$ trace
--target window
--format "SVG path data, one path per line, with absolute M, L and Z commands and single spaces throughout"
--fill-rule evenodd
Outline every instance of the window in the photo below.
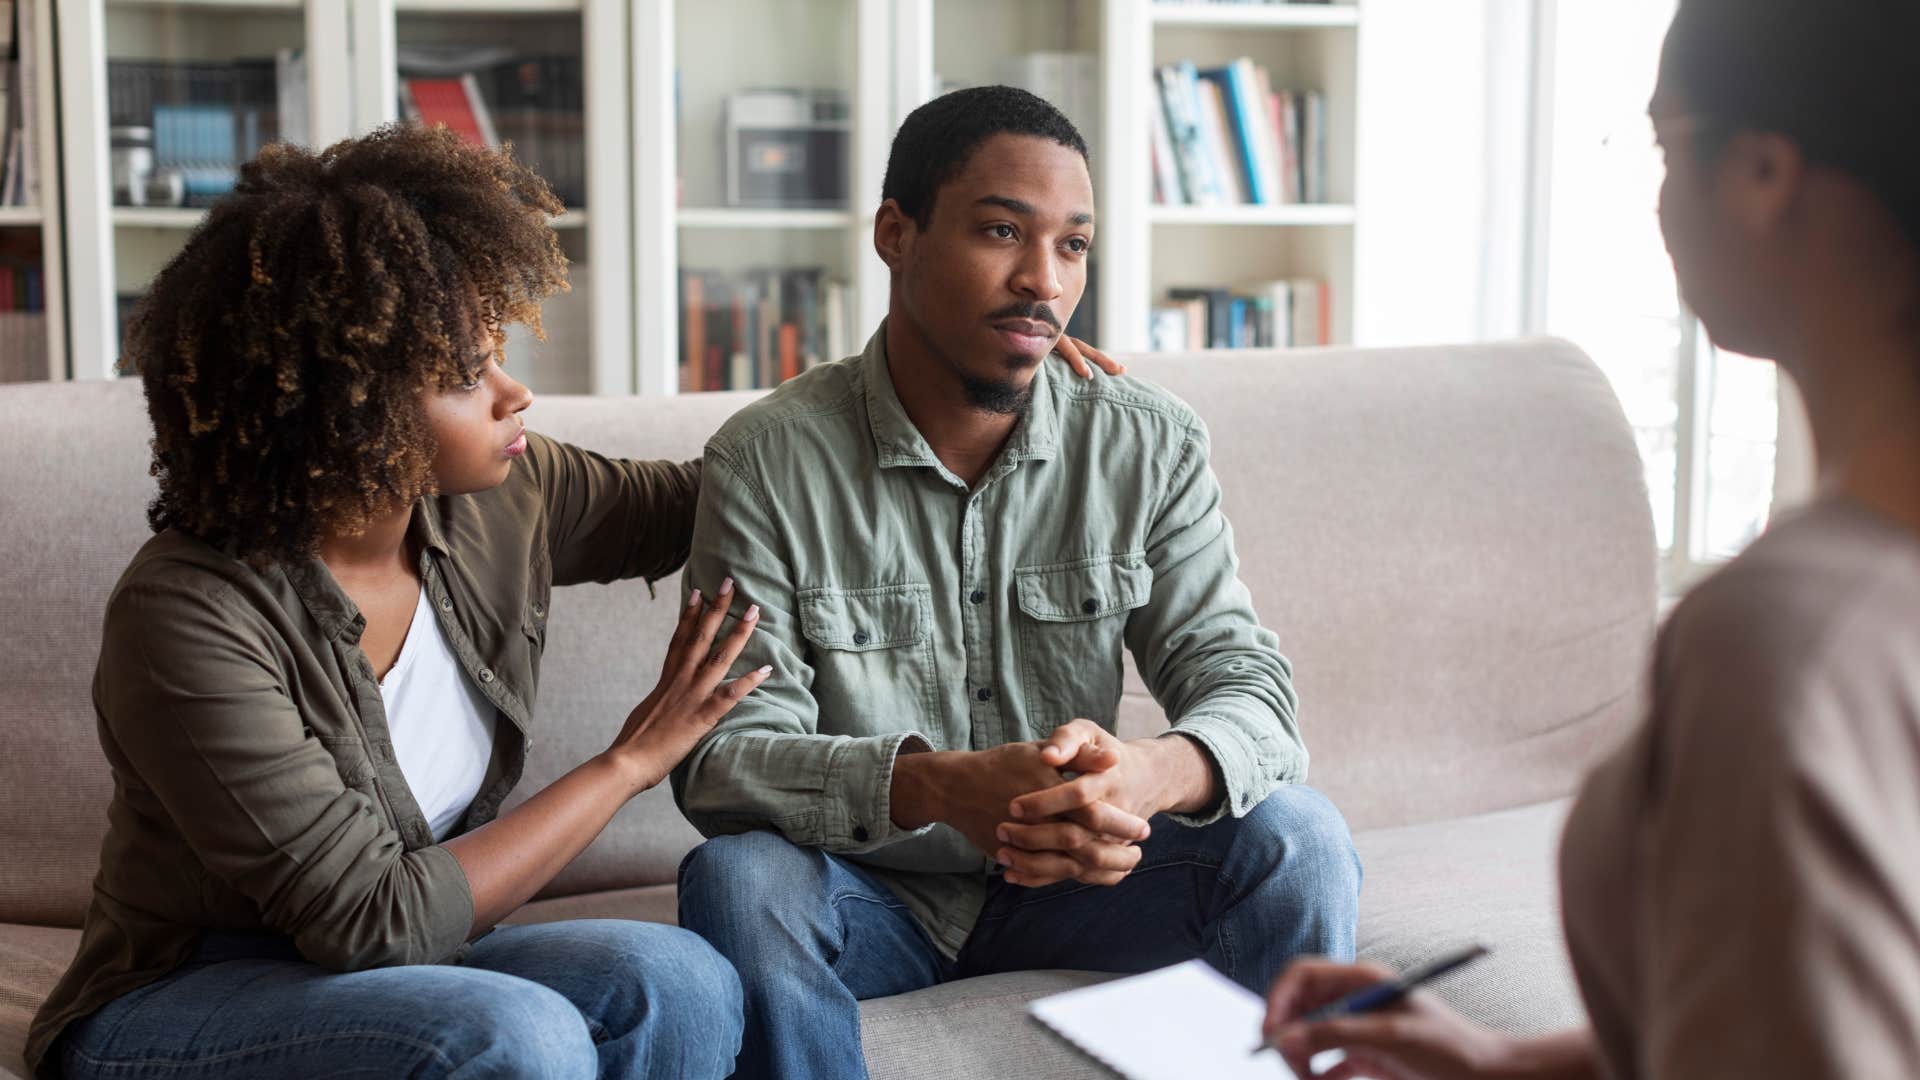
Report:
M 1553 3 L 1540 37 L 1545 84 L 1551 84 L 1550 138 L 1542 149 L 1548 186 L 1544 264 L 1545 330 L 1580 344 L 1611 379 L 1634 431 L 1644 465 L 1667 590 L 1677 592 L 1711 564 L 1736 554 L 1764 528 L 1772 508 L 1779 419 L 1777 376 L 1773 365 L 1716 351 L 1683 306 L 1661 236 L 1656 209 L 1664 168 L 1645 112 L 1676 0 L 1623 0 L 1613 4 Z

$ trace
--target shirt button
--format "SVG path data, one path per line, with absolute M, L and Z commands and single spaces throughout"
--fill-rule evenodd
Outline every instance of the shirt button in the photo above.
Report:
M 991 689 L 983 687 L 978 690 L 976 694 L 977 699 L 982 702 L 986 702 L 991 700 L 993 693 Z
M 869 635 L 864 631 L 856 631 L 853 637 L 854 644 L 858 646 L 865 646 L 870 640 Z
M 491 683 L 494 679 L 494 674 L 490 668 L 482 668 L 478 673 L 478 678 L 481 683 Z
M 969 600 L 975 605 L 979 605 L 985 602 L 986 596 L 985 592 L 981 590 L 976 590 L 971 593 Z
M 852 836 L 855 841 L 861 843 L 867 842 L 870 834 L 865 827 L 856 825 L 852 831 Z
M 542 617 L 544 613 L 543 605 L 536 603 L 532 606 L 532 612 L 535 617 Z
M 453 609 L 453 603 L 449 597 L 442 597 L 439 601 L 439 607 L 444 612 L 451 612 Z
M 1099 609 L 1099 604 L 1096 599 L 1090 598 L 1084 601 L 1082 605 L 1083 612 L 1088 615 L 1094 615 Z

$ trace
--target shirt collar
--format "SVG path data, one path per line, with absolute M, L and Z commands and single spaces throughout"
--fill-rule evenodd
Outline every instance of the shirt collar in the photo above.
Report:
M 890 374 L 885 343 L 887 322 L 884 318 L 868 343 L 861 359 L 868 419 L 881 468 L 908 466 L 941 467 L 939 460 L 902 406 Z M 1044 359 L 1036 373 L 1028 406 L 1002 451 L 1000 461 L 1008 465 L 1027 460 L 1049 460 L 1057 452 L 1058 406 L 1047 371 L 1049 365 Z
M 357 643 L 365 628 L 365 620 L 357 606 L 340 587 L 331 572 L 316 555 L 286 563 L 284 573 L 310 614 L 328 636 Z M 435 551 L 443 557 L 449 554 L 440 525 L 438 509 L 430 498 L 423 497 L 415 502 L 409 525 L 409 538 L 425 550 Z

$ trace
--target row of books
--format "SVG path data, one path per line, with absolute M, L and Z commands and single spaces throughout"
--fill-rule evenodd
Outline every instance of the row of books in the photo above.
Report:
M 1158 68 L 1153 86 L 1160 108 L 1150 110 L 1152 157 L 1156 202 L 1166 205 L 1294 204 L 1327 202 L 1326 99 L 1322 92 L 1276 89 L 1267 69 L 1244 57 L 1222 68 L 1202 70 L 1187 61 Z
M 398 52 L 401 114 L 416 123 L 443 124 L 474 144 L 497 148 L 510 142 L 516 158 L 541 175 L 566 207 L 583 207 L 586 203 L 586 163 L 583 65 L 579 54 L 525 55 L 498 47 L 438 46 L 407 46 Z
M 0 257 L 0 312 L 44 312 L 44 280 L 41 265 Z
M 1210 348 L 1254 348 L 1322 346 L 1331 344 L 1331 294 L 1329 284 L 1323 280 L 1299 278 L 1261 283 L 1239 289 L 1213 288 L 1170 288 L 1167 302 L 1154 307 L 1151 314 L 1151 341 L 1153 350 L 1179 352 Z
M 683 268 L 680 273 L 679 339 L 682 350 L 680 369 L 682 391 L 738 390 L 771 387 L 823 362 L 840 359 L 852 351 L 851 291 L 845 282 L 834 279 L 824 268 L 706 271 Z
M 212 61 L 150 60 L 109 60 L 107 65 L 108 121 L 128 141 L 150 152 L 150 159 L 128 179 L 143 186 L 149 174 L 176 173 L 181 177 L 180 204 L 205 207 L 233 189 L 240 164 L 254 157 L 265 144 L 282 139 L 304 141 L 306 103 L 301 58 L 291 49 L 276 56 Z M 145 195 L 116 189 L 116 199 L 145 202 Z M 133 137 L 133 129 L 146 129 L 145 137 Z
M 0 0 L 0 206 L 31 206 L 40 204 L 38 155 L 34 134 L 39 95 L 36 46 L 37 35 L 41 30 L 36 24 L 33 3 Z

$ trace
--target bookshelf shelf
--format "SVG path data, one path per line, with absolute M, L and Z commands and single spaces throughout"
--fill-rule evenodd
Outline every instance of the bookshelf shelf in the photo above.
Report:
M 173 229 L 191 229 L 199 225 L 206 213 L 205 209 L 164 207 L 115 207 L 112 212 L 113 223 L 116 227 Z M 586 227 L 589 215 L 585 209 L 570 209 L 550 220 L 555 229 L 578 229 Z M 7 215 L 18 211 L 14 209 L 0 209 L 0 224 L 10 224 Z M 37 215 L 40 211 L 29 208 L 29 212 Z
M 236 11 L 280 11 L 297 10 L 302 7 L 302 0 L 106 0 L 109 8 L 192 9 L 207 9 Z
M 45 216 L 39 207 L 0 207 L 0 226 L 22 226 L 37 227 L 41 225 Z
M 1216 28 L 1265 29 L 1312 29 L 1357 27 L 1360 22 L 1360 10 L 1354 5 L 1223 4 L 1149 4 L 1150 17 L 1156 25 Z
M 1267 205 L 1207 207 L 1154 205 L 1149 210 L 1149 220 L 1154 225 L 1267 227 L 1309 227 L 1348 226 L 1355 223 L 1357 216 L 1354 206 L 1325 204 Z
M 112 222 L 117 227 L 191 229 L 197 226 L 205 216 L 206 210 L 193 208 L 155 207 L 116 207 L 112 212 Z
M 842 229 L 852 224 L 853 216 L 850 211 L 821 209 L 686 208 L 680 208 L 676 215 L 676 223 L 683 228 L 716 229 Z
M 582 0 L 395 0 L 395 10 L 401 14 L 511 15 L 580 12 L 584 6 Z

